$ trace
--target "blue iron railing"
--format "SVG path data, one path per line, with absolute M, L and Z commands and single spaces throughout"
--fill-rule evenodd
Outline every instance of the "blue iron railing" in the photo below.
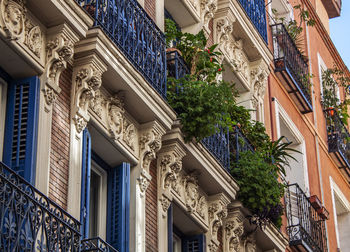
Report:
M 213 135 L 202 140 L 202 143 L 209 151 L 219 162 L 226 170 L 230 171 L 230 158 L 229 137 L 229 130 L 227 129 L 219 128 L 219 132 Z
M 248 151 L 254 152 L 254 148 L 249 141 L 242 132 L 238 126 L 235 126 L 234 131 L 233 133 L 230 133 L 230 152 L 234 160 L 231 160 L 237 162 L 238 162 L 240 155 L 240 153 Z
M 125 55 L 134 66 L 157 91 L 163 98 L 166 98 L 166 55 L 165 36 L 136 0 L 76 0 L 80 6 L 88 12 L 95 19 L 94 26 L 100 26 Z
M 286 88 L 289 93 L 296 95 L 296 102 L 301 105 L 302 112 L 306 113 L 312 111 L 312 104 L 311 100 L 310 87 L 308 86 L 309 80 L 308 69 L 308 65 L 303 56 L 295 44 L 294 40 L 291 37 L 283 24 L 275 24 L 271 26 L 273 38 L 274 56 L 275 72 L 286 72 L 288 76 L 287 84 Z
M 29 252 L 40 251 L 44 252 L 51 251 L 79 251 L 80 245 L 80 223 L 61 208 L 49 199 L 10 168 L 0 162 L 0 251 L 24 251 Z
M 118 251 L 106 242 L 100 238 L 98 237 L 94 238 L 91 238 L 82 240 L 81 245 L 81 252 L 118 252 Z
M 350 134 L 335 109 L 329 109 L 324 111 L 326 119 L 327 128 L 328 142 L 328 146 L 329 152 L 334 154 L 339 167 L 344 171 L 344 175 L 348 177 L 350 183 Z
M 265 5 L 265 1 L 263 0 L 239 0 L 240 3 L 244 9 L 247 14 L 259 33 L 266 43 L 268 43 L 267 32 L 266 14 Z
M 289 235 L 289 242 L 290 246 L 297 247 L 299 251 L 305 251 L 324 252 L 328 251 L 327 246 L 327 238 L 325 226 L 325 221 L 313 207 L 309 199 L 297 183 L 286 186 L 285 201 L 285 209 L 288 222 L 287 231 Z
M 167 52 L 167 71 L 168 71 L 167 75 L 168 77 L 172 77 L 177 79 L 182 78 L 187 74 L 190 72 L 182 57 L 179 53 L 178 51 L 174 50 L 175 51 L 171 51 Z

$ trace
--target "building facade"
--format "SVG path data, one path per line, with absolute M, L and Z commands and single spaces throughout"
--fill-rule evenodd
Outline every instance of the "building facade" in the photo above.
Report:
M 350 162 L 348 155 L 350 133 L 336 111 L 322 106 L 324 71 L 336 67 L 349 77 L 349 72 L 329 37 L 329 19 L 340 15 L 341 0 L 274 0 L 270 1 L 246 0 L 0 0 L 0 168 L 0 251 L 154 251 L 165 252 L 206 251 L 210 252 L 251 251 L 350 251 L 348 236 L 350 225 Z M 262 123 L 273 141 L 284 135 L 296 151 L 283 179 L 286 183 L 282 228 L 278 228 L 270 222 L 260 229 L 249 220 L 251 213 L 238 199 L 239 187 L 236 180 L 230 173 L 231 153 L 243 152 L 249 143 L 237 126 L 233 142 L 224 130 L 199 142 L 186 142 L 176 113 L 167 102 L 167 77 L 181 77 L 184 66 L 181 55 L 167 51 L 164 33 L 164 18 L 171 18 L 183 32 L 196 33 L 203 29 L 209 45 L 217 44 L 225 70 L 222 79 L 234 83 L 239 95 L 236 102 L 251 110 L 251 118 Z M 313 27 L 301 21 L 303 44 L 298 47 L 281 22 L 299 19 L 304 10 L 314 22 Z M 347 99 L 347 89 L 341 86 L 336 91 L 340 100 Z M 304 84 L 303 77 L 310 78 L 311 85 Z

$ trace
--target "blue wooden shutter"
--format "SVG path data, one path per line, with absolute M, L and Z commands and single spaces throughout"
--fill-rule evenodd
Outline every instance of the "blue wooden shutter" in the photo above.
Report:
M 4 146 L 3 158 L 3 162 L 9 166 L 29 182 L 33 184 L 35 183 L 36 150 L 37 136 L 38 113 L 39 99 L 39 93 L 40 83 L 38 77 L 34 76 L 29 78 L 12 81 L 9 85 L 7 103 L 6 120 Z
M 199 235 L 193 236 L 188 236 L 182 237 L 182 251 L 185 252 L 204 252 L 206 251 L 205 247 L 206 245 L 204 233 Z
M 167 213 L 168 217 L 167 226 L 168 224 L 168 252 L 173 252 L 173 212 L 172 210 L 173 208 L 171 203 Z
M 91 166 L 91 138 L 88 129 L 84 129 L 83 134 L 82 160 L 82 173 L 81 194 L 81 214 L 80 212 L 81 231 L 83 238 L 88 238 L 89 232 L 89 212 L 90 206 L 89 208 L 90 198 L 90 188 Z
M 107 240 L 109 244 L 110 244 L 120 252 L 129 252 L 129 216 L 130 194 L 130 164 L 124 163 L 118 167 L 109 170 L 108 175 L 108 199 L 107 222 Z

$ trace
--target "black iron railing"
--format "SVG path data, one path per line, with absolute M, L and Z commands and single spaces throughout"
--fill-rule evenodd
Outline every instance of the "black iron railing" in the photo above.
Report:
M 254 152 L 254 148 L 249 141 L 242 132 L 238 126 L 235 126 L 234 129 L 234 133 L 231 133 L 230 138 L 230 152 L 233 158 L 232 162 L 233 161 L 238 162 L 240 155 L 240 153 L 249 151 Z
M 312 111 L 312 106 L 309 83 L 308 67 L 307 63 L 297 47 L 283 24 L 275 24 L 271 26 L 273 38 L 274 56 L 275 71 L 285 73 L 286 83 L 285 87 L 289 93 L 295 95 L 297 100 L 297 104 L 300 104 L 302 112 L 308 112 Z
M 292 184 L 287 186 L 286 190 L 285 199 L 285 205 L 286 213 L 288 221 L 287 231 L 289 235 L 289 240 L 290 246 L 298 247 L 298 249 L 305 249 L 299 251 L 305 251 L 324 252 L 328 251 L 327 246 L 327 239 L 325 227 L 325 221 L 317 212 L 312 206 L 310 200 L 299 186 L 298 184 Z
M 336 158 L 337 164 L 338 162 L 338 167 L 342 169 L 346 175 L 350 178 L 350 134 L 340 117 L 335 109 L 328 109 L 323 112 L 325 113 L 328 141 L 328 146 L 329 152 L 334 154 Z
M 0 251 L 24 251 L 28 252 L 41 251 L 79 251 L 80 243 L 80 223 L 56 204 L 49 199 L 15 172 L 0 162 Z
M 177 79 L 185 77 L 185 75 L 190 73 L 190 72 L 182 57 L 178 51 L 176 50 L 172 51 L 168 51 L 167 54 L 167 69 L 168 73 L 167 75 L 168 77 L 172 77 Z
M 165 37 L 162 32 L 139 4 L 138 1 L 130 0 L 76 0 L 80 6 L 88 12 L 95 20 L 94 26 L 100 26 L 124 54 L 133 65 L 158 92 L 164 98 L 166 98 L 166 68 Z
M 230 171 L 230 159 L 229 138 L 229 131 L 228 129 L 224 129 L 220 127 L 218 132 L 215 134 L 202 140 L 202 143 L 209 151 L 220 163 L 226 170 Z
M 81 245 L 81 252 L 118 252 L 118 251 L 106 242 L 100 238 L 98 237 L 94 238 L 91 238 L 82 240 Z
M 265 5 L 265 1 L 263 0 L 239 0 L 240 3 L 249 17 L 251 21 L 254 25 L 259 33 L 266 43 L 268 43 L 267 35 L 266 14 Z

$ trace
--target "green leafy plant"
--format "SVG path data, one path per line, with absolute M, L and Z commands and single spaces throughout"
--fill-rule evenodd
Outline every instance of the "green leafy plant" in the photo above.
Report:
M 173 41 L 177 43 L 173 43 L 180 52 L 186 64 L 190 68 L 190 73 L 179 79 L 168 77 L 168 91 L 167 95 L 169 104 L 173 107 L 178 114 L 182 124 L 182 131 L 184 132 L 186 141 L 191 141 L 193 138 L 199 141 L 217 132 L 218 126 L 227 127 L 230 125 L 229 114 L 228 112 L 230 107 L 235 106 L 235 96 L 236 92 L 233 85 L 219 79 L 224 67 L 219 63 L 218 58 L 221 54 L 215 51 L 216 45 L 210 47 L 206 47 L 207 41 L 202 30 L 197 34 L 183 33 L 174 28 L 174 22 L 170 20 L 166 20 L 166 36 L 168 45 Z
M 278 181 L 278 174 L 274 166 L 265 160 L 265 156 L 258 152 L 250 152 L 249 151 L 241 153 L 239 161 L 231 168 L 231 172 L 237 181 L 240 188 L 238 195 L 238 199 L 242 202 L 244 206 L 251 210 L 255 218 L 255 223 L 265 223 L 270 221 L 269 215 L 267 213 L 279 206 L 283 208 L 280 202 L 280 200 L 284 193 L 284 185 Z M 281 216 L 283 212 L 282 210 L 274 219 L 274 224 L 279 225 Z
M 341 101 L 338 95 L 338 91 L 340 87 L 346 88 L 344 89 L 349 91 L 350 83 L 350 77 L 346 76 L 344 72 L 337 68 L 329 69 L 322 72 L 322 89 L 323 87 L 322 102 L 323 108 L 326 110 L 333 109 L 337 111 L 337 113 L 340 117 L 344 124 L 348 124 L 349 115 L 348 112 L 348 105 L 350 105 L 350 99 L 346 96 L 344 100 Z

